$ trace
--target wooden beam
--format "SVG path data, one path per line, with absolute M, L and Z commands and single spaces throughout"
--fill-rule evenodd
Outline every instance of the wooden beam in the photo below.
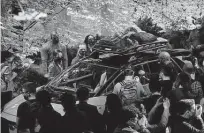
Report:
M 59 84 L 60 86 L 67 85 L 69 83 L 75 82 L 81 80 L 88 78 L 93 76 L 93 74 L 87 74 L 89 75 L 82 76 L 77 78 L 71 79 L 65 82 Z

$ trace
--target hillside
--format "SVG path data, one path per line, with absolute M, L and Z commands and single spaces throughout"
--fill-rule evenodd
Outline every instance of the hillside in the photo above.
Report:
M 132 26 L 134 27 L 138 19 L 143 18 L 147 16 L 152 18 L 154 23 L 156 23 L 165 30 L 171 29 L 176 30 L 191 29 L 195 27 L 192 23 L 192 17 L 196 18 L 200 18 L 204 15 L 204 0 L 142 0 L 144 1 L 138 0 L 68 0 L 70 1 L 62 0 L 35 0 L 31 1 L 27 0 L 19 0 L 20 4 L 16 4 L 17 6 L 21 5 L 24 11 L 29 11 L 29 9 L 34 9 L 38 12 L 42 12 L 47 14 L 47 18 L 43 19 L 36 20 L 28 20 L 21 23 L 13 19 L 12 15 L 8 15 L 9 10 L 11 7 L 11 0 L 3 0 L 2 3 L 7 5 L 1 10 L 5 10 L 3 14 L 7 14 L 2 17 L 3 26 L 6 28 L 3 32 L 3 46 L 12 45 L 24 47 L 24 52 L 30 52 L 29 49 L 33 48 L 35 51 L 40 46 L 46 43 L 49 38 L 50 31 L 57 30 L 60 35 L 60 39 L 61 43 L 68 45 L 74 46 L 83 41 L 86 35 L 91 34 L 112 35 L 116 32 L 122 32 L 126 28 Z M 14 25 L 21 25 L 25 29 L 20 36 L 10 32 Z M 33 23 L 30 27 L 28 26 Z M 199 19 L 196 21 L 200 21 Z

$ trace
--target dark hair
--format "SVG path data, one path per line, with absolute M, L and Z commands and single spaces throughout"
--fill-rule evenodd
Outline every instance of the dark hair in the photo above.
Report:
M 75 108 L 76 104 L 76 99 L 74 95 L 68 93 L 64 93 L 61 97 L 60 99 L 63 107 L 64 107 L 64 110 L 67 111 L 67 110 Z
M 121 110 L 122 108 L 122 106 L 120 98 L 115 94 L 109 94 L 108 96 L 107 94 L 106 103 L 107 107 L 108 105 L 109 110 L 115 112 L 116 110 L 116 112 Z
M 192 108 L 193 102 L 191 102 L 191 99 L 183 99 L 185 100 L 181 100 L 177 102 L 176 107 L 177 114 L 182 115 L 188 110 L 191 110 Z
M 151 91 L 151 92 L 155 92 L 159 91 L 160 93 L 161 89 L 161 85 L 159 81 L 159 75 L 157 74 L 155 74 L 150 77 L 149 87 Z
M 79 100 L 79 101 L 83 101 L 88 99 L 89 95 L 89 91 L 88 88 L 84 87 L 80 87 L 77 91 L 76 93 L 77 97 Z
M 94 36 L 93 37 L 95 36 L 90 34 L 86 36 L 84 42 L 86 45 L 87 47 L 88 43 L 88 40 L 90 36 Z
M 35 83 L 31 82 L 27 82 L 23 84 L 22 87 L 23 88 L 30 93 L 36 93 L 36 88 L 39 86 Z
M 51 103 L 51 97 L 50 93 L 46 90 L 41 90 L 37 92 L 36 95 L 36 99 L 39 103 L 43 105 L 47 105 Z
M 124 72 L 125 76 L 130 76 L 134 75 L 134 71 L 131 69 L 126 69 Z
M 125 125 L 126 125 L 126 121 L 127 123 L 131 118 L 135 118 L 137 116 L 134 114 L 135 113 L 129 110 L 126 109 L 122 110 L 121 115 L 121 117 L 120 124 Z

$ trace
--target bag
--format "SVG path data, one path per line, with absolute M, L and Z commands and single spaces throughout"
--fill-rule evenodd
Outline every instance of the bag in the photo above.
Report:
M 130 82 L 124 83 L 126 82 L 122 82 L 120 83 L 122 87 L 121 86 L 121 90 L 119 96 L 121 100 L 123 106 L 125 105 L 129 105 L 133 103 L 134 103 L 137 98 L 137 87 L 136 82 Z

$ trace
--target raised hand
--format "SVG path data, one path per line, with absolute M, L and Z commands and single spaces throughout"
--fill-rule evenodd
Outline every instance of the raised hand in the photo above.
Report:
M 164 99 L 163 105 L 164 109 L 169 109 L 170 105 L 170 102 L 168 98 Z

